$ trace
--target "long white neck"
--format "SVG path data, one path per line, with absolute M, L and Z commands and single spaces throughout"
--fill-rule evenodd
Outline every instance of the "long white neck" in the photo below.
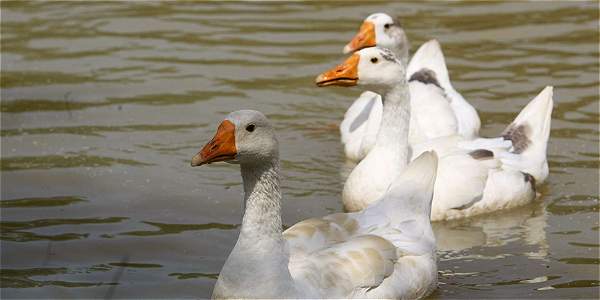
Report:
M 402 76 L 397 84 L 392 88 L 382 97 L 383 101 L 383 111 L 380 129 L 377 135 L 376 142 L 374 148 L 383 149 L 391 153 L 395 159 L 389 163 L 396 163 L 398 167 L 404 168 L 407 164 L 409 159 L 408 138 L 410 114 L 410 99 L 408 87 L 406 79 Z
M 298 293 L 288 268 L 289 256 L 286 243 L 282 235 L 281 206 L 281 197 L 279 175 L 279 159 L 275 157 L 272 161 L 265 163 L 259 163 L 248 165 L 242 164 L 241 169 L 244 185 L 244 193 L 245 209 L 239 238 L 221 272 L 213 293 L 214 298 L 258 298 L 297 297 Z
M 278 240 L 282 238 L 281 203 L 281 197 L 279 173 L 279 159 L 275 159 L 265 164 L 242 165 L 241 170 L 244 186 L 244 196 L 245 210 L 242 223 L 240 238 L 266 238 Z

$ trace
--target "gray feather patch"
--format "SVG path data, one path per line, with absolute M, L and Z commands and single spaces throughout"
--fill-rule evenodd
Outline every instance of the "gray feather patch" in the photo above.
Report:
M 380 53 L 383 58 L 389 61 L 397 63 L 401 63 L 400 62 L 395 56 L 392 51 L 386 48 L 378 48 L 380 49 Z
M 511 140 L 513 147 L 512 152 L 517 154 L 521 153 L 527 149 L 531 142 L 526 134 L 530 131 L 528 125 L 524 124 L 517 126 L 512 124 L 503 132 L 502 137 L 506 140 Z
M 353 132 L 364 123 L 368 120 L 371 111 L 375 103 L 377 96 L 373 96 L 369 101 L 369 102 L 363 109 L 350 125 L 350 132 Z
M 402 25 L 400 21 L 400 18 L 398 17 L 394 19 L 394 23 L 393 26 L 403 27 L 402 26 Z
M 477 160 L 483 160 L 492 159 L 494 156 L 493 152 L 485 149 L 478 149 L 468 153 L 471 157 Z
M 530 182 L 534 187 L 536 184 L 535 176 L 534 178 L 531 174 L 524 172 L 520 172 L 523 173 L 525 182 Z
M 450 208 L 452 209 L 459 210 L 463 210 L 469 208 L 481 200 L 482 200 L 482 196 L 478 196 L 469 202 L 465 204 L 458 207 Z
M 536 183 L 535 176 L 534 178 L 531 174 L 524 172 L 520 172 L 523 174 L 525 182 L 529 182 L 532 188 L 534 193 L 536 193 Z
M 427 68 L 422 68 L 422 69 L 412 74 L 412 75 L 409 80 L 409 82 L 416 81 L 423 82 L 421 83 L 428 84 L 433 84 L 443 90 L 437 79 L 435 72 Z

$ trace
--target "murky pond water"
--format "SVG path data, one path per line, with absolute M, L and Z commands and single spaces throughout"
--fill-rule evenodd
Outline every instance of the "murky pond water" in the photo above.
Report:
M 2 2 L 1 123 L 1 298 L 93 298 L 208 297 L 219 271 L 236 239 L 241 218 L 241 180 L 237 166 L 219 164 L 197 169 L 189 168 L 189 159 L 212 135 L 217 125 L 229 111 L 245 108 L 262 110 L 278 129 L 284 170 L 284 222 L 289 225 L 306 218 L 342 211 L 340 196 L 345 164 L 336 126 L 359 89 L 317 89 L 313 83 L 314 76 L 342 60 L 341 47 L 353 36 L 364 16 L 379 10 L 400 16 L 415 50 L 424 41 L 437 37 L 442 43 L 455 87 L 480 111 L 485 136 L 497 135 L 522 107 L 546 85 L 555 85 L 555 103 L 549 152 L 551 173 L 539 202 L 517 209 L 469 220 L 434 224 L 439 246 L 440 286 L 432 298 L 599 297 L 599 229 L 598 168 L 599 117 L 598 8 L 595 2 L 532 3 L 288 3 L 14 2 Z

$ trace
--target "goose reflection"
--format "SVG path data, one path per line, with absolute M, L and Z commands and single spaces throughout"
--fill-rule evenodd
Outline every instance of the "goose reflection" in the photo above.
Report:
M 500 247 L 519 240 L 523 241 L 525 245 L 534 247 L 525 247 L 523 251 L 529 251 L 521 254 L 530 258 L 543 259 L 547 258 L 549 248 L 546 238 L 546 231 L 548 214 L 538 197 L 538 201 L 531 204 L 513 209 L 485 215 L 474 218 L 443 222 L 434 222 L 432 225 L 437 242 L 437 247 L 442 257 L 447 256 L 455 258 L 465 255 L 463 251 L 478 247 Z

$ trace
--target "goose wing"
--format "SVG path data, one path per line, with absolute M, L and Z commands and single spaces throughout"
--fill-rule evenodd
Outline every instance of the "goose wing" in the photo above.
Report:
M 404 274 L 416 270 L 425 269 L 435 274 L 435 243 L 429 219 L 437 162 L 435 154 L 428 152 L 416 159 L 394 182 L 384 197 L 362 211 L 355 213 L 330 215 L 320 219 L 310 219 L 299 223 L 286 230 L 284 234 L 290 249 L 290 257 L 289 268 L 293 278 L 299 285 L 312 290 L 319 296 L 344 298 L 354 295 L 365 295 L 370 292 L 387 291 L 398 297 L 398 287 L 404 285 L 403 279 L 415 279 Z M 406 256 L 418 257 L 424 254 L 428 263 L 424 265 L 415 264 L 405 265 L 400 261 Z M 431 284 L 431 280 L 421 282 L 428 288 Z M 385 280 L 393 275 L 393 280 Z
M 395 246 L 389 240 L 373 234 L 354 236 L 343 242 L 334 244 L 304 256 L 300 259 L 292 257 L 290 261 L 289 268 L 293 278 L 301 285 L 316 291 L 316 294 L 329 297 L 346 298 L 357 290 L 374 288 L 378 286 L 393 273 L 395 264 L 398 258 Z
M 346 156 L 351 159 L 357 161 L 361 159 L 361 147 L 363 142 L 363 138 L 368 134 L 369 121 L 373 114 L 381 113 L 381 109 L 377 110 L 377 107 L 382 107 L 381 97 L 378 94 L 368 91 L 362 93 L 348 109 L 340 126 L 341 140 L 345 148 Z M 372 128 L 371 131 L 378 131 L 378 125 L 377 128 Z

